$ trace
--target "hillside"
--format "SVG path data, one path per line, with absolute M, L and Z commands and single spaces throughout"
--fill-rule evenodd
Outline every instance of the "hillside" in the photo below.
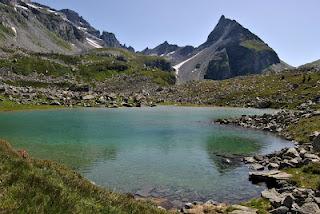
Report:
M 0 10 L 1 14 L 0 21 L 0 47 L 13 49 L 14 48 L 21 48 L 35 52 L 42 52 L 49 53 L 53 52 L 58 53 L 66 53 L 70 54 L 79 53 L 91 49 L 107 47 L 124 48 L 134 51 L 131 47 L 129 48 L 121 44 L 117 39 L 114 34 L 104 31 L 102 34 L 76 12 L 69 9 L 57 10 L 44 5 L 25 0 L 0 0 Z
M 320 69 L 320 60 L 316 60 L 316 61 L 309 63 L 306 64 L 299 67 L 301 68 L 304 69 L 302 68 L 307 69 L 315 69 L 319 71 Z
M 241 76 L 251 74 L 259 74 L 272 65 L 280 64 L 280 60 L 276 52 L 271 48 L 257 36 L 252 33 L 234 20 L 229 19 L 222 16 L 214 29 L 208 37 L 207 41 L 195 49 L 191 46 L 179 47 L 175 45 L 171 45 L 166 42 L 153 49 L 145 49 L 142 53 L 150 55 L 155 55 L 167 57 L 175 66 L 177 79 L 180 84 L 191 80 L 197 80 L 208 79 L 219 80 L 231 78 L 237 76 Z M 286 67 L 283 62 L 281 68 Z
M 102 106 L 109 107 L 130 106 L 153 105 L 151 101 L 148 97 L 150 93 L 157 90 L 162 87 L 173 85 L 176 81 L 170 63 L 162 58 L 154 56 L 146 56 L 133 53 L 124 49 L 112 48 L 102 48 L 89 51 L 80 55 L 66 55 L 50 53 L 34 53 L 19 49 L 15 51 L 5 49 L 7 57 L 0 58 L 0 109 L 6 110 L 15 109 L 20 109 L 14 105 L 26 105 L 30 107 L 42 105 L 67 106 Z
M 287 109 L 306 109 L 311 108 L 316 109 L 320 109 L 320 73 L 315 70 L 302 69 L 286 70 L 281 73 L 272 73 L 260 75 L 253 75 L 241 77 L 236 77 L 231 79 L 220 81 L 206 80 L 208 81 L 195 81 L 184 84 L 178 85 L 162 91 L 155 95 L 157 100 L 166 103 L 172 103 L 223 106 L 230 106 L 247 107 Z

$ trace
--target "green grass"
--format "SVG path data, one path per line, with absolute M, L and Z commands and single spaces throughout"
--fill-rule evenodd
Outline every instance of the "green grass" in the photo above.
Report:
M 71 68 L 51 61 L 43 59 L 43 58 L 35 56 L 17 56 L 11 59 L 0 59 L 0 65 L 2 68 L 6 68 L 18 74 L 26 75 L 30 74 L 34 72 L 40 73 L 53 76 L 63 76 L 63 75 L 72 73 L 72 69 Z
M 70 43 L 64 40 L 57 35 L 53 32 L 47 30 L 47 33 L 52 40 L 58 45 L 63 48 L 67 50 L 71 50 L 71 46 Z
M 270 213 L 267 211 L 270 210 L 272 208 L 270 203 L 271 202 L 266 199 L 260 198 L 256 198 L 258 199 L 253 199 L 248 202 L 244 203 L 241 204 L 241 205 L 256 209 L 258 209 L 258 214 L 266 214 Z
M 23 158 L 16 152 L 11 147 L 8 143 L 0 140 L 0 159 L 1 163 L 0 168 L 0 211 L 6 213 L 108 213 L 117 214 L 132 213 L 147 214 L 152 213 L 157 214 L 166 213 L 158 209 L 150 203 L 144 202 L 139 202 L 127 195 L 117 194 L 96 186 L 77 173 L 55 162 L 47 161 L 35 160 L 31 158 Z
M 296 124 L 291 124 L 287 129 L 288 132 L 293 136 L 296 141 L 303 143 L 307 143 L 311 140 L 309 140 L 309 136 L 315 132 L 320 130 L 320 116 L 316 116 L 311 118 L 306 118 L 302 119 Z
M 18 80 L 14 81 L 8 80 L 3 82 L 5 82 L 5 83 L 13 86 L 26 87 L 31 86 L 35 88 L 47 88 L 51 86 L 56 86 L 62 88 L 70 87 L 72 84 L 67 82 L 55 83 L 51 83 L 36 81 Z
M 241 41 L 241 46 L 245 47 L 249 49 L 252 49 L 258 52 L 261 51 L 273 50 L 268 46 L 268 45 L 260 41 L 254 40 L 247 40 L 242 42 Z
M 33 110 L 45 110 L 50 109 L 59 108 L 58 106 L 42 105 L 23 104 L 18 104 L 14 102 L 10 101 L 0 97 L 1 98 L 0 103 L 0 112 L 16 111 Z
M 296 185 L 303 188 L 310 188 L 316 190 L 320 190 L 320 164 L 318 163 L 315 163 L 304 166 L 300 168 L 291 168 L 286 170 L 286 172 L 293 175 L 291 182 L 292 182 Z
M 9 70 L 18 74 L 27 75 L 35 72 L 53 76 L 59 76 L 70 75 L 75 76 L 79 79 L 88 83 L 96 81 L 103 81 L 117 75 L 134 75 L 138 74 L 149 78 L 156 84 L 164 86 L 175 84 L 175 75 L 171 72 L 172 66 L 166 61 L 159 57 L 152 57 L 135 54 L 125 50 L 112 48 L 107 49 L 92 50 L 87 53 L 81 55 L 67 56 L 69 55 L 56 54 L 29 53 L 29 55 L 12 55 L 11 57 L 4 59 L 0 59 L 0 67 Z

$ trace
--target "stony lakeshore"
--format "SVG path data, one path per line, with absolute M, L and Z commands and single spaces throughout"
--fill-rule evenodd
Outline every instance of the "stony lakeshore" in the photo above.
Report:
M 294 142 L 295 146 L 291 148 L 284 149 L 274 153 L 263 156 L 246 157 L 242 160 L 250 169 L 249 179 L 254 183 L 265 182 L 269 188 L 261 193 L 262 198 L 268 199 L 271 202 L 272 208 L 269 213 L 275 214 L 296 213 L 306 214 L 313 213 L 320 213 L 320 191 L 297 187 L 289 181 L 292 175 L 285 172 L 285 169 L 294 168 L 304 166 L 310 163 L 320 163 L 320 159 L 319 154 L 320 150 L 320 132 L 315 132 L 310 137 L 310 143 L 306 143 Z M 243 116 L 237 119 L 227 119 L 217 120 L 216 123 L 227 125 L 234 125 L 249 128 L 262 130 L 275 133 L 290 140 L 295 140 L 287 130 L 288 125 L 296 123 L 303 118 L 312 118 L 320 115 L 320 112 L 308 109 L 300 111 L 281 111 L 273 115 L 267 114 L 260 116 Z M 245 211 L 236 211 L 235 213 L 257 213 L 253 209 L 249 212 Z

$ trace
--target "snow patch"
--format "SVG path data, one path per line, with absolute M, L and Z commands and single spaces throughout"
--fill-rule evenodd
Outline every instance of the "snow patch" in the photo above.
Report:
M 204 51 L 202 51 L 200 52 L 188 59 L 172 67 L 176 70 L 176 76 L 178 76 L 179 72 L 179 70 L 183 65 L 196 57 Z
M 96 48 L 104 48 L 102 46 L 97 43 L 97 42 L 92 39 L 88 38 L 86 38 L 87 42 L 92 46 Z
M 58 12 L 50 9 L 45 9 L 48 11 L 46 12 L 52 13 L 53 13 L 53 14 L 58 16 L 60 14 Z
M 39 7 L 30 3 L 26 3 L 28 6 L 36 9 L 42 9 L 42 7 Z
M 15 5 L 15 11 L 16 9 L 16 8 L 20 8 L 24 10 L 28 10 L 28 8 L 21 5 L 17 5 L 19 4 Z
M 82 27 L 78 26 L 78 28 L 77 26 L 78 30 L 87 31 L 87 28 Z
M 173 51 L 169 53 L 166 55 L 169 56 L 173 55 L 176 51 Z

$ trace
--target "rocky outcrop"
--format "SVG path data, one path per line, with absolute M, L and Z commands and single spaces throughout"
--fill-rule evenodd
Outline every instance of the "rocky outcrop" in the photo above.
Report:
M 281 213 L 285 214 L 288 213 L 309 214 L 313 213 L 318 214 L 320 213 L 319 202 L 319 192 L 310 189 L 296 188 L 284 188 L 276 189 L 272 189 L 266 190 L 261 193 L 262 197 L 270 201 L 273 208 L 270 212 L 272 214 L 277 214 Z

